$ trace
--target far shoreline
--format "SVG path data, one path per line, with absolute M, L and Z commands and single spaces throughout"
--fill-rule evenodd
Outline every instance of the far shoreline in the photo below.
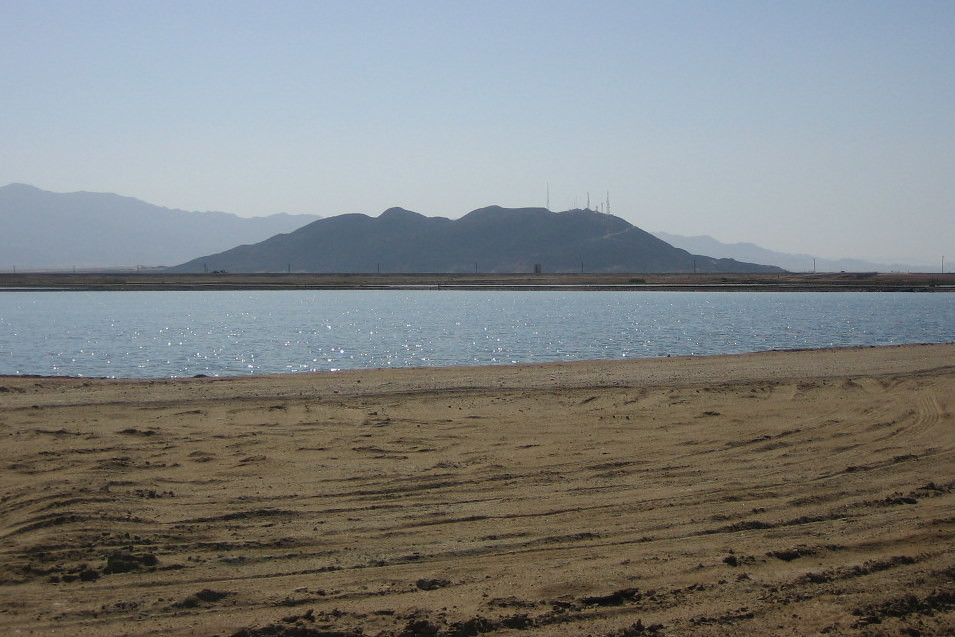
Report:
M 0 273 L 0 292 L 89 291 L 346 290 L 371 290 L 572 291 L 817 292 L 955 292 L 955 273 L 781 273 L 761 274 L 739 273 L 581 273 L 499 274 L 485 273 L 463 274 L 428 273 L 223 273 L 185 274 L 151 270 L 147 271 L 45 272 Z

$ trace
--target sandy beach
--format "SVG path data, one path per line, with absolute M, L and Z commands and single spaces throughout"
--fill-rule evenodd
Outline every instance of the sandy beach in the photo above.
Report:
M 160 380 L 0 377 L 0 630 L 3 634 L 456 637 L 491 635 L 630 637 L 637 635 L 951 635 L 955 625 L 955 344 L 496 367 L 399 369 L 257 377 Z

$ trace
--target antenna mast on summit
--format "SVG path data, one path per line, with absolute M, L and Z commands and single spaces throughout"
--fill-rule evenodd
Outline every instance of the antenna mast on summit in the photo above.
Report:
M 609 191 L 608 189 L 606 196 L 606 203 L 605 212 L 610 215 L 610 206 Z
M 549 197 L 549 180 L 546 184 L 546 206 L 545 206 L 547 210 L 550 210 Z

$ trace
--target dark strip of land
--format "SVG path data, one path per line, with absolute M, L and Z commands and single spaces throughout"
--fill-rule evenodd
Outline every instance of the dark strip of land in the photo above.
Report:
M 151 271 L 147 272 L 49 273 L 0 273 L 0 291 L 189 290 L 301 290 L 342 289 L 374 290 L 382 289 L 517 290 L 595 290 L 758 291 L 955 291 L 955 274 L 907 273 L 865 273 L 683 274 L 626 273 L 604 274 L 496 274 L 342 273 L 176 274 Z

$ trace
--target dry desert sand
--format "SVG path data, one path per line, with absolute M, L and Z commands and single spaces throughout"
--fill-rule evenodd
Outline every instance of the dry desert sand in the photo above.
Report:
M 955 344 L 482 368 L 402 369 L 262 377 L 141 381 L 0 377 L 0 633 L 30 635 L 415 636 L 538 635 L 938 635 L 955 633 Z

